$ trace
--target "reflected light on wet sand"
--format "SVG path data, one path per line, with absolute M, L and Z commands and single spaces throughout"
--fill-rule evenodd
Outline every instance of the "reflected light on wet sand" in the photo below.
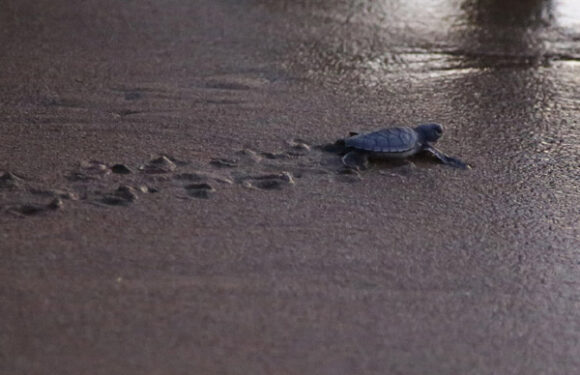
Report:
M 560 0 L 555 2 L 556 14 L 556 19 L 558 24 L 563 27 L 569 28 L 576 27 L 580 27 L 580 1 L 576 0 Z

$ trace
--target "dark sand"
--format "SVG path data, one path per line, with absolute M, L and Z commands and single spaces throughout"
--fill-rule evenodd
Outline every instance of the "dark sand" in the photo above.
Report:
M 124 1 L 4 0 L 0 4 L 0 175 L 0 203 L 0 374 L 580 374 L 580 124 L 580 13 L 574 1 L 457 0 L 425 1 L 262 1 L 204 0 Z M 405 165 L 381 164 L 358 175 L 340 175 L 338 157 L 315 148 L 355 130 L 370 130 L 390 125 L 411 125 L 429 121 L 441 122 L 447 129 L 438 147 L 474 165 L 471 171 L 454 170 L 423 157 Z

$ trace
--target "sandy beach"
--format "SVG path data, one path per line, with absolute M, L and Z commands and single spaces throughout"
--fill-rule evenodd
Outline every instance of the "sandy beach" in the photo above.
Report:
M 569 374 L 580 373 L 580 95 L 580 8 L 571 1 L 530 0 L 346 1 L 197 0 L 45 2 L 9 0 L 0 3 L 0 328 L 0 374 Z M 391 126 L 412 126 L 428 122 L 439 122 L 446 129 L 436 147 L 471 164 L 471 170 L 453 169 L 423 155 L 402 163 L 375 163 L 365 171 L 345 173 L 339 155 L 324 147 L 354 131 L 368 131 Z

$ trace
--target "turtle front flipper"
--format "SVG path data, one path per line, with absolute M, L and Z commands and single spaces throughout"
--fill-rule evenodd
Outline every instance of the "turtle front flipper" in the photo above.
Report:
M 466 163 L 456 158 L 450 157 L 444 154 L 432 146 L 430 145 L 424 145 L 422 150 L 431 154 L 436 158 L 442 163 L 449 166 L 456 168 L 463 169 L 470 169 L 471 167 Z
M 368 154 L 364 152 L 354 151 L 350 151 L 345 154 L 342 158 L 342 162 L 347 168 L 351 168 L 357 170 L 364 170 L 368 168 Z

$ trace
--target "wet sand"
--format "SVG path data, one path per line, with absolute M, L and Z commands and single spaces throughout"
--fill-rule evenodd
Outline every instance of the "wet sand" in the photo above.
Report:
M 206 0 L 146 2 L 88 1 L 78 2 L 4 1 L 0 7 L 0 194 L 0 373 L 14 374 L 571 374 L 580 372 L 579 139 L 580 12 L 568 1 L 474 1 L 399 2 Z M 471 170 L 452 169 L 423 156 L 406 163 L 378 164 L 358 174 L 343 174 L 338 156 L 318 148 L 354 131 L 438 121 L 446 130 L 437 147 L 473 165 Z

